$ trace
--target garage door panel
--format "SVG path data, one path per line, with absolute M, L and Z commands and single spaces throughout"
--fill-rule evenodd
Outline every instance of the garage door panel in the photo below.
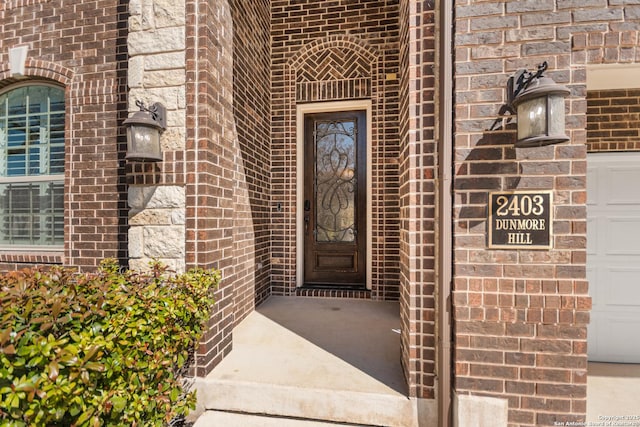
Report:
M 589 265 L 587 271 L 592 270 L 591 274 L 587 273 L 587 278 L 590 284 L 589 293 L 592 298 L 592 311 L 594 312 L 607 310 L 608 294 L 608 286 L 590 286 L 594 283 L 606 283 L 609 279 L 607 275 L 609 273 L 607 265 L 601 263 L 597 265 Z
M 588 155 L 587 182 L 588 199 L 587 216 L 587 277 L 593 302 L 590 324 L 588 328 L 588 356 L 590 360 L 603 362 L 640 363 L 640 328 L 640 153 L 597 153 Z
M 636 205 L 640 204 L 640 193 L 635 186 L 630 187 L 630 183 L 640 183 L 640 171 L 637 167 L 625 166 L 611 166 L 606 168 L 606 189 L 604 194 L 607 205 Z
M 640 277 L 640 268 L 621 268 L 609 267 L 606 274 L 610 281 L 606 289 L 608 290 L 606 303 L 607 305 L 640 307 L 640 299 L 629 297 L 637 294 L 640 290 L 640 283 L 638 283 L 638 277 Z
M 624 255 L 638 255 L 640 258 L 640 215 L 633 217 L 610 217 L 605 220 L 605 229 L 607 238 L 606 243 L 606 247 L 604 254 L 609 256 Z
M 592 264 L 588 264 L 586 268 L 586 275 L 587 279 L 590 284 L 596 282 L 597 278 L 598 267 L 593 265 L 593 262 Z M 599 288 L 593 287 L 595 286 L 590 286 L 589 288 L 589 292 L 590 296 L 594 299 L 593 303 L 594 307 L 596 303 L 595 298 L 596 298 L 595 291 Z

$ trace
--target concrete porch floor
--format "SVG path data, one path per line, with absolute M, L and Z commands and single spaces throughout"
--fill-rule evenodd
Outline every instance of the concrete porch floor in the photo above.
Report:
M 212 379 L 231 379 L 292 386 L 303 384 L 311 388 L 406 394 L 405 382 L 400 364 L 400 323 L 398 302 L 375 302 L 364 300 L 330 299 L 294 297 L 272 297 L 257 308 L 256 312 L 234 330 L 234 352 L 227 358 L 208 376 Z
M 289 297 L 270 297 L 234 329 L 233 350 L 208 376 L 197 383 L 200 410 L 207 410 L 198 420 L 196 427 L 220 425 L 324 425 L 328 422 L 352 425 L 404 426 L 417 426 L 417 406 L 415 400 L 407 398 L 407 389 L 400 362 L 399 306 L 397 302 L 375 302 L 366 300 Z M 240 417 L 235 424 L 229 418 Z

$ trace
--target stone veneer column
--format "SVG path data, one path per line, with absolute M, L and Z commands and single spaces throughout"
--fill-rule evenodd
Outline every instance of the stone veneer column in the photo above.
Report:
M 184 186 L 146 186 L 142 185 L 129 187 L 128 201 L 130 209 L 129 251 L 130 259 L 130 267 L 134 269 L 144 269 L 152 259 L 157 259 L 161 261 L 174 271 L 182 272 L 185 268 L 185 191 Z
M 136 111 L 135 100 L 142 100 L 147 106 L 159 101 L 167 108 L 167 129 L 160 138 L 165 161 L 154 166 L 147 165 L 141 172 L 133 167 L 133 182 L 128 188 L 129 220 L 129 264 L 131 269 L 145 269 L 151 260 L 158 259 L 177 272 L 185 271 L 185 222 L 186 200 L 184 180 L 179 173 L 186 140 L 186 109 L 185 92 L 186 72 L 185 49 L 185 2 L 178 0 L 131 0 L 130 5 L 128 44 L 129 61 L 128 74 L 129 95 L 128 102 L 130 112 Z

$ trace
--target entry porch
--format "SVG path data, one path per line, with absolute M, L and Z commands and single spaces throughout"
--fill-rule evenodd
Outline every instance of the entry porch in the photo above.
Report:
M 378 426 L 416 426 L 420 417 L 431 420 L 423 425 L 435 425 L 437 418 L 435 404 L 429 411 L 429 401 L 410 400 L 401 364 L 399 303 L 366 300 L 271 296 L 234 329 L 234 350 L 205 378 L 197 380 L 200 419 L 196 423 L 196 427 L 223 425 L 261 426 L 316 425 L 340 424 Z

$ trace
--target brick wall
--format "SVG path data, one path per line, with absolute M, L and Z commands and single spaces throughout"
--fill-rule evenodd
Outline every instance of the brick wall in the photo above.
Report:
M 640 151 L 640 89 L 625 89 L 623 90 L 592 90 L 587 93 L 587 143 L 589 152 L 606 151 Z
M 269 9 L 267 1 L 249 8 L 243 2 L 219 2 L 207 6 L 188 2 L 186 16 L 178 4 L 157 4 L 149 11 L 141 2 L 131 1 L 133 12 L 129 21 L 129 1 L 95 1 L 91 2 L 15 1 L 1 3 L 0 88 L 14 82 L 8 71 L 8 50 L 15 45 L 28 44 L 27 75 L 54 80 L 67 87 L 67 153 L 64 254 L 30 254 L 0 253 L 0 268 L 13 269 L 38 263 L 61 263 L 78 266 L 92 266 L 105 256 L 119 257 L 125 263 L 128 255 L 128 217 L 131 213 L 133 235 L 149 235 L 136 229 L 166 227 L 188 229 L 184 253 L 171 253 L 184 259 L 165 259 L 174 267 L 197 266 L 221 268 L 224 277 L 210 329 L 200 349 L 197 364 L 198 373 L 203 375 L 230 349 L 232 324 L 248 313 L 255 301 L 268 295 L 269 265 L 269 197 L 267 181 L 269 177 Z M 152 102 L 161 101 L 167 106 L 169 127 L 163 136 L 163 163 L 125 166 L 123 158 L 126 147 L 121 124 L 136 99 Z M 168 195 L 159 199 L 152 212 L 136 204 L 136 193 L 145 199 L 149 192 Z M 175 213 L 180 193 L 189 204 L 185 225 Z M 140 267 L 151 253 L 143 238 L 134 255 Z M 131 38 L 133 69 L 128 76 L 127 36 Z M 132 211 L 127 204 L 127 185 L 134 190 Z M 149 33 L 166 42 L 156 47 Z M 234 59 L 239 73 L 233 80 Z M 131 103 L 127 96 L 127 83 L 131 88 Z M 159 217 L 167 217 L 169 222 L 160 224 Z M 236 20 L 233 33 L 232 13 Z
M 462 2 L 455 6 L 455 49 L 454 250 L 454 289 L 455 389 L 458 394 L 501 398 L 507 407 L 509 425 L 551 425 L 555 422 L 584 420 L 586 408 L 586 330 L 590 307 L 585 270 L 586 258 L 586 131 L 585 68 L 572 53 L 572 33 L 603 27 L 597 20 L 622 19 L 621 7 L 604 8 L 606 2 L 595 1 L 583 7 L 581 2 L 562 1 L 520 2 L 498 1 Z M 519 68 L 533 69 L 544 60 L 549 62 L 548 76 L 571 89 L 571 95 L 566 101 L 566 126 L 571 142 L 555 146 L 515 149 L 514 125 L 509 118 L 499 118 L 498 110 L 505 101 L 507 78 Z M 551 250 L 492 250 L 487 248 L 488 192 L 510 190 L 551 190 L 553 194 L 553 244 Z
M 242 319 L 255 304 L 259 303 L 270 295 L 271 188 L 270 117 L 271 102 L 270 71 L 270 6 L 267 0 L 251 2 L 232 0 L 230 4 L 233 22 L 234 69 L 233 88 L 235 122 L 240 151 L 238 160 L 239 176 L 245 176 L 244 180 L 236 181 L 243 184 L 236 192 L 244 198 L 235 204 L 241 211 L 236 211 L 237 218 L 234 227 L 234 239 L 236 259 L 244 263 L 244 267 L 236 271 L 237 280 L 243 284 L 236 286 L 235 306 L 236 310 L 236 322 Z M 239 219 L 244 223 L 238 224 Z
M 431 399 L 435 397 L 435 190 L 436 144 L 434 139 L 435 49 L 435 14 L 434 3 L 430 1 L 403 1 L 401 5 L 402 32 L 401 57 L 403 66 L 401 75 L 402 87 L 400 174 L 400 280 L 401 284 L 402 360 L 411 396 Z
M 123 162 L 125 144 L 121 122 L 126 116 L 126 87 L 127 65 L 126 25 L 128 14 L 127 2 L 120 0 L 76 1 L 40 1 L 16 0 L 0 3 L 0 89 L 17 81 L 9 73 L 8 53 L 11 48 L 21 45 L 28 45 L 25 76 L 31 79 L 48 79 L 64 85 L 66 96 L 65 213 L 65 236 L 64 251 L 59 253 L 33 254 L 0 253 L 0 268 L 12 268 L 33 263 L 61 263 L 91 269 L 104 257 L 115 257 L 126 263 L 127 253 L 127 217 L 125 177 Z
M 396 1 L 340 0 L 330 3 L 307 0 L 296 2 L 277 0 L 271 2 L 272 56 L 272 189 L 273 205 L 280 203 L 282 210 L 273 212 L 272 275 L 272 287 L 274 294 L 289 295 L 296 293 L 296 132 L 295 113 L 297 103 L 354 99 L 371 99 L 373 120 L 372 175 L 373 187 L 370 194 L 373 205 L 373 252 L 372 299 L 397 299 L 399 295 L 399 249 L 398 170 L 398 11 Z
M 231 349 L 231 333 L 233 325 L 234 263 L 233 229 L 234 219 L 234 181 L 236 174 L 237 143 L 233 120 L 233 107 L 232 103 L 233 83 L 232 23 L 230 10 L 226 1 L 220 0 L 211 2 L 186 1 L 186 64 L 187 134 L 185 160 L 186 176 L 186 231 L 186 261 L 188 266 L 220 269 L 223 280 L 216 294 L 216 304 L 207 331 L 204 335 L 196 356 L 196 374 L 204 377 Z
M 222 278 L 208 330 L 202 340 L 196 356 L 195 374 L 204 377 L 232 348 L 232 327 L 253 309 L 255 302 L 265 298 L 269 291 L 269 189 L 268 185 L 270 161 L 268 148 L 269 134 L 269 10 L 267 1 L 251 3 L 219 0 L 212 2 L 187 1 L 186 58 L 187 139 L 185 156 L 187 211 L 187 227 L 186 258 L 187 266 L 213 267 L 221 270 Z
M 640 58 L 637 44 L 640 7 L 625 2 L 588 2 L 558 1 L 541 2 L 459 2 L 456 7 L 455 68 L 456 100 L 455 179 L 455 272 L 454 295 L 455 319 L 455 387 L 458 394 L 498 397 L 506 401 L 510 425 L 551 425 L 555 422 L 583 421 L 586 408 L 586 329 L 590 306 L 585 271 L 586 194 L 585 190 L 587 106 L 585 82 L 587 65 L 637 62 Z M 496 129 L 496 106 L 505 101 L 505 86 L 508 76 L 521 67 L 531 69 L 544 60 L 550 63 L 549 75 L 572 90 L 566 104 L 566 122 L 571 142 L 553 147 L 514 149 L 513 125 L 509 119 L 499 119 Z M 490 190 L 545 189 L 554 190 L 554 247 L 548 251 L 486 250 L 487 195 Z

